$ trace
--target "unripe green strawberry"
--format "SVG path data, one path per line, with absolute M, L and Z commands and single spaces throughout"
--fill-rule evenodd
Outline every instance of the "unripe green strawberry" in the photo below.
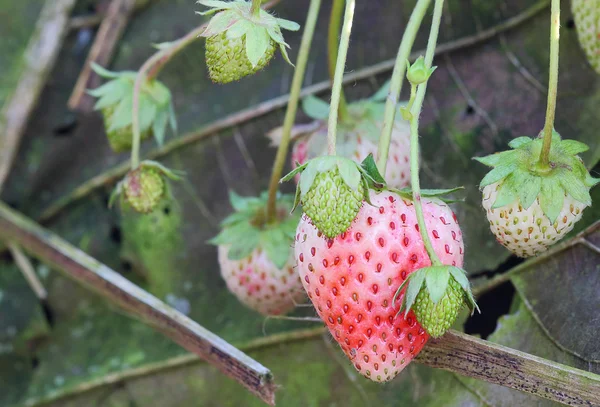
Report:
M 132 125 L 127 125 L 129 126 L 109 131 L 107 131 L 107 135 L 110 146 L 114 152 L 119 152 L 127 151 L 131 149 L 133 136 L 132 131 Z M 116 106 L 110 106 L 101 110 L 103 116 L 105 128 L 107 129 L 111 128 L 111 124 Z M 151 129 L 147 129 L 143 132 L 141 132 L 141 140 L 144 140 L 151 136 L 152 132 Z
M 508 144 L 514 149 L 475 159 L 493 168 L 482 180 L 480 186 L 483 192 L 482 204 L 485 210 L 492 231 L 499 242 L 516 255 L 522 257 L 534 256 L 546 250 L 568 233 L 582 216 L 583 210 L 592 204 L 590 189 L 600 181 L 590 175 L 578 154 L 589 150 L 585 144 L 574 140 L 562 140 L 559 134 L 554 131 L 549 156 L 549 165 L 544 167 L 540 167 L 540 155 L 543 144 L 543 138 L 518 137 Z
M 144 213 L 149 213 L 155 208 L 165 193 L 165 183 L 160 173 L 153 168 L 146 168 L 142 167 L 135 170 L 130 171 L 126 177 L 123 189 L 124 196 L 127 201 L 137 212 Z
M 219 83 L 226 83 L 238 80 L 245 76 L 253 74 L 264 68 L 272 58 L 278 44 L 285 60 L 290 63 L 281 29 L 297 31 L 300 25 L 287 20 L 276 18 L 262 9 L 252 10 L 252 2 L 241 0 L 229 2 L 201 0 L 197 2 L 211 8 L 207 11 L 199 14 L 210 14 L 217 13 L 210 21 L 207 27 L 201 36 L 206 37 L 206 61 L 210 76 L 213 81 Z
M 209 72 L 211 80 L 217 83 L 226 83 L 238 80 L 245 76 L 253 74 L 263 69 L 273 57 L 275 50 L 276 41 L 270 40 L 266 51 L 255 65 L 251 63 L 246 54 L 246 42 L 245 37 L 231 38 L 227 38 L 226 31 L 222 33 L 206 39 L 206 62 Z
M 591 66 L 595 69 L 597 73 L 600 73 L 600 0 L 571 0 L 572 11 L 580 44 L 586 55 L 587 59 Z
M 413 309 L 418 321 L 422 326 L 432 337 L 436 338 L 441 336 L 452 326 L 465 302 L 465 295 L 461 286 L 451 277 L 446 292 L 442 298 L 437 304 L 433 302 L 427 288 L 422 288 L 417 297 Z
M 118 195 L 122 197 L 122 203 L 129 206 L 139 213 L 150 213 L 157 207 L 160 201 L 166 197 L 170 196 L 169 189 L 165 177 L 177 181 L 181 179 L 181 173 L 169 169 L 154 161 L 144 161 L 135 169 L 129 171 L 125 177 L 116 187 L 110 197 L 109 205 L 111 207 Z
M 133 98 L 134 86 L 137 75 L 137 72 L 124 72 L 118 73 L 109 71 L 93 63 L 92 67 L 98 75 L 111 80 L 97 88 L 87 92 L 91 95 L 98 98 L 94 108 L 102 112 L 106 131 L 111 147 L 115 152 L 122 152 L 130 149 L 132 145 Z M 176 119 L 173 107 L 171 94 L 168 88 L 159 81 L 154 79 L 143 82 L 140 89 L 138 114 L 139 120 L 140 136 L 142 140 L 153 135 L 159 145 L 163 145 L 167 124 L 170 124 L 172 131 L 176 132 Z

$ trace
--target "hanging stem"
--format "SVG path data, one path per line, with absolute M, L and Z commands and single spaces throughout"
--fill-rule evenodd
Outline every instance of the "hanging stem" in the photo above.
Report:
M 351 32 L 355 6 L 355 0 L 347 0 L 346 4 L 343 27 L 342 28 L 333 82 L 330 110 L 328 125 L 328 155 L 336 155 L 336 143 L 338 116 L 341 96 L 342 92 L 342 87 L 343 77 Z
M 559 60 L 560 15 L 560 0 L 552 0 L 551 9 L 550 49 L 549 87 L 545 126 L 543 130 L 544 137 L 543 144 L 538 166 L 542 169 L 549 169 L 549 157 L 554 127 L 558 82 Z
M 254 15 L 258 15 L 260 12 L 262 1 L 263 0 L 252 0 L 251 13 Z
M 411 111 L 412 117 L 410 121 L 411 137 L 410 155 L 411 167 L 411 180 L 413 196 L 416 214 L 420 232 L 423 242 L 433 265 L 441 265 L 441 262 L 434 250 L 427 230 L 423 212 L 420 192 L 419 169 L 419 136 L 418 132 L 419 118 L 421 111 L 427 86 L 427 82 L 418 86 L 418 88 L 413 107 Z M 425 58 L 425 67 L 431 67 L 435 52 L 443 8 L 444 0 L 436 0 L 432 22 Z
M 289 100 L 284 121 L 281 141 L 279 145 L 271 176 L 267 208 L 267 223 L 272 223 L 277 220 L 276 203 L 276 198 L 279 182 L 281 178 L 287 155 L 291 132 L 295 119 L 309 55 L 310 49 L 321 4 L 321 0 L 311 0 L 304 31 L 300 47 L 295 70 L 292 82 Z
M 379 142 L 378 155 L 378 169 L 381 174 L 385 174 L 392 133 L 395 121 L 396 109 L 406 72 L 406 64 L 409 57 L 418 31 L 431 0 L 418 0 L 409 20 L 402 39 L 398 52 L 390 85 L 390 91 L 386 102 L 384 122 Z
M 139 166 L 141 137 L 139 126 L 139 98 L 142 86 L 145 81 L 149 81 L 155 79 L 166 64 L 175 56 L 198 38 L 205 30 L 209 23 L 204 23 L 191 31 L 183 37 L 171 43 L 169 47 L 159 51 L 146 61 L 139 70 L 136 79 L 133 92 L 132 117 L 132 140 L 131 163 L 131 169 L 134 170 Z M 281 0 L 272 0 L 263 6 L 265 10 L 274 7 Z M 261 1 L 259 0 L 258 4 L 260 8 Z
M 328 33 L 328 61 L 329 75 L 332 82 L 333 82 L 335 74 L 336 63 L 338 55 L 338 41 L 344 8 L 345 0 L 333 0 L 333 2 L 330 17 Z M 348 118 L 349 116 L 346 99 L 342 88 L 340 96 L 340 104 L 338 110 L 339 117 L 342 121 Z

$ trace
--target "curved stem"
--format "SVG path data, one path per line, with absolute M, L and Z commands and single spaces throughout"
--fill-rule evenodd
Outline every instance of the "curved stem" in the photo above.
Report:
M 342 89 L 343 78 L 352 25 L 354 14 L 355 4 L 355 0 L 347 0 L 345 11 L 343 27 L 342 28 L 338 52 L 333 83 L 329 118 L 328 125 L 328 155 L 335 155 L 336 151 L 336 143 L 338 116 Z
M 252 0 L 251 13 L 254 15 L 258 15 L 260 12 L 262 1 L 263 0 Z
M 297 60 L 291 87 L 289 100 L 284 121 L 281 141 L 279 145 L 270 180 L 267 210 L 267 223 L 272 223 L 276 221 L 276 198 L 279 182 L 281 178 L 287 155 L 291 132 L 296 116 L 298 105 L 312 41 L 321 4 L 321 0 L 311 0 L 304 31 Z
M 423 212 L 420 192 L 419 169 L 419 136 L 418 132 L 419 118 L 421 112 L 427 86 L 427 82 L 418 86 L 418 88 L 413 107 L 411 111 L 412 117 L 410 121 L 411 137 L 411 152 L 410 156 L 411 164 L 411 180 L 413 196 L 416 214 L 420 232 L 423 242 L 431 261 L 432 265 L 441 265 L 441 262 L 434 250 L 427 230 Z M 425 58 L 425 67 L 431 67 L 435 52 L 443 8 L 444 0 L 436 0 L 431 28 Z
M 132 121 L 132 140 L 131 163 L 131 170 L 135 169 L 139 166 L 141 137 L 139 126 L 139 96 L 144 81 L 150 81 L 157 77 L 164 66 L 176 55 L 197 39 L 205 30 L 209 23 L 204 23 L 191 31 L 181 38 L 172 42 L 168 48 L 161 50 L 156 53 L 145 62 L 139 70 L 136 79 L 133 92 Z M 272 0 L 263 6 L 263 9 L 268 9 L 274 7 L 281 0 Z M 258 1 L 259 5 L 262 1 Z
M 401 92 L 406 70 L 406 64 L 409 57 L 418 31 L 431 0 L 418 0 L 409 20 L 401 41 L 398 52 L 391 80 L 389 94 L 386 102 L 384 122 L 379 142 L 378 153 L 378 160 L 377 165 L 380 173 L 385 174 L 386 167 L 391 139 L 391 135 L 394 127 L 397 103 Z
M 549 164 L 549 155 L 551 146 L 555 115 L 556 104 L 558 83 L 559 59 L 560 16 L 560 0 L 552 0 L 551 11 L 550 46 L 550 57 L 549 80 L 548 99 L 545 125 L 543 131 L 544 136 L 543 145 L 539 161 L 539 166 L 544 169 L 548 168 Z
M 345 0 L 333 0 L 329 23 L 328 34 L 328 64 L 330 80 L 333 82 L 335 74 L 335 70 L 338 53 L 338 39 L 340 31 L 344 7 Z M 340 99 L 340 104 L 338 110 L 339 117 L 342 121 L 348 118 L 349 115 L 347 107 L 347 102 L 342 88 Z

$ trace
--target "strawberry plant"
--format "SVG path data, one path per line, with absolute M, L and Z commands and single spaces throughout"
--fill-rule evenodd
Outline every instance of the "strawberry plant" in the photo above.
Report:
M 196 6 L 179 2 L 111 2 L 84 67 L 78 53 L 97 18 L 68 20 L 67 0 L 47 3 L 37 25 L 25 63 L 4 69 L 7 84 L 24 67 L 14 95 L 0 91 L 11 102 L 0 113 L 1 187 L 6 157 L 17 156 L 0 202 L 0 381 L 8 386 L 0 404 L 14 406 L 121 404 L 173 406 L 214 405 L 356 406 L 373 405 L 600 405 L 598 323 L 595 314 L 600 305 L 599 250 L 597 110 L 594 1 L 528 0 L 524 2 L 437 0 L 383 1 L 200 0 Z M 43 28 L 80 29 L 75 43 L 69 36 L 34 116 L 31 87 L 51 70 L 46 56 L 28 58 L 56 39 Z M 80 70 L 74 93 L 90 96 L 89 113 L 59 114 L 68 77 Z M 23 114 L 29 122 L 19 151 L 14 149 L 15 124 Z M 16 3 L 0 19 L 10 34 L 22 6 Z M 125 32 L 113 62 L 107 62 L 113 39 Z M 145 54 L 150 40 L 156 49 L 148 59 Z M 90 289 L 110 303 L 99 302 Z

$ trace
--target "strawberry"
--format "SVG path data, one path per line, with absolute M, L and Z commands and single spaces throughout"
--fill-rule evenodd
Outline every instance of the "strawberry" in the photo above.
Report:
M 372 205 L 364 204 L 351 227 L 345 232 L 333 239 L 327 239 L 320 233 L 307 216 L 303 216 L 296 231 L 295 254 L 302 283 L 318 313 L 328 327 L 332 335 L 360 373 L 373 381 L 383 382 L 394 378 L 421 351 L 429 336 L 417 320 L 413 311 L 398 315 L 400 304 L 394 302 L 394 295 L 402 283 L 415 271 L 430 265 L 430 260 L 422 243 L 413 203 L 400 193 L 386 191 L 378 193 L 371 191 L 370 198 Z M 435 251 L 443 263 L 461 267 L 463 263 L 463 247 L 462 234 L 455 217 L 449 207 L 438 200 L 422 197 L 426 224 Z M 401 292 L 398 297 L 401 301 L 405 294 Z
M 545 251 L 569 232 L 582 216 L 584 209 L 592 204 L 589 190 L 600 181 L 591 177 L 578 154 L 589 150 L 586 145 L 574 140 L 562 140 L 559 134 L 554 132 L 549 158 L 550 164 L 548 169 L 539 168 L 538 163 L 543 142 L 541 136 L 535 139 L 520 137 L 510 142 L 511 150 L 476 159 L 484 164 L 494 168 L 482 180 L 480 186 L 483 192 L 483 205 L 492 231 L 499 242 L 516 255 L 522 257 L 534 256 Z
M 348 105 L 349 116 L 346 120 L 339 123 L 338 128 L 336 149 L 339 155 L 361 162 L 372 153 L 375 157 L 378 149 L 378 141 L 383 125 L 383 117 L 385 105 L 372 99 L 359 101 Z M 326 122 L 329 106 L 324 102 L 312 97 L 303 100 L 303 106 L 306 113 L 317 120 L 312 126 L 300 125 L 296 134 L 296 141 L 292 150 L 291 158 L 293 169 L 311 159 L 325 154 L 327 148 L 326 143 L 327 135 Z M 386 170 L 385 179 L 390 187 L 401 188 L 408 186 L 410 177 L 410 164 L 409 160 L 410 144 L 410 129 L 408 123 L 397 116 L 392 134 L 389 154 L 390 160 Z M 269 134 L 276 144 L 277 129 Z M 295 182 L 299 182 L 298 176 Z
M 87 92 L 91 95 L 98 98 L 95 109 L 102 112 L 105 127 L 111 148 L 117 153 L 131 149 L 132 144 L 133 90 L 137 72 L 125 72 L 117 73 L 108 71 L 96 64 L 91 64 L 94 71 L 103 77 L 111 80 L 102 86 Z M 177 126 L 170 90 L 156 79 L 144 82 L 140 90 L 139 113 L 141 140 L 145 139 L 153 135 L 159 145 L 163 145 L 167 123 L 175 133 Z
M 368 187 L 366 175 L 364 169 L 354 162 L 348 159 L 336 156 L 326 156 L 316 158 L 297 168 L 283 178 L 283 182 L 289 180 L 297 174 L 301 174 L 301 178 L 297 188 L 294 208 L 301 202 L 304 211 L 318 229 L 327 237 L 332 238 L 347 230 L 355 218 L 362 205 L 363 200 L 368 197 Z
M 143 161 L 138 168 L 129 171 L 125 177 L 117 186 L 113 192 L 109 202 L 110 207 L 118 195 L 122 196 L 122 204 L 129 206 L 139 213 L 149 213 L 156 209 L 163 198 L 170 198 L 169 189 L 165 177 L 174 180 L 180 180 L 180 174 L 167 168 L 156 162 L 150 161 Z
M 289 215 L 293 200 L 292 196 L 283 196 L 278 198 L 278 221 L 273 224 L 267 224 L 265 216 L 268 196 L 264 194 L 259 197 L 243 198 L 231 191 L 230 198 L 235 212 L 222 222 L 222 231 L 209 242 L 218 246 L 218 257 L 222 276 L 231 292 L 246 306 L 264 315 L 275 315 L 284 314 L 292 310 L 304 297 L 298 275 L 294 272 L 295 260 L 291 249 L 298 217 Z
M 586 55 L 588 61 L 598 74 L 600 71 L 600 0 L 572 0 L 572 11 L 580 44 Z
M 301 27 L 296 23 L 275 17 L 261 9 L 253 12 L 251 3 L 243 0 L 229 2 L 221 1 L 201 0 L 197 2 L 211 8 L 207 12 L 198 13 L 203 15 L 217 13 L 210 21 L 206 29 L 200 36 L 206 37 L 206 62 L 211 79 L 217 83 L 226 83 L 238 80 L 261 70 L 270 62 L 278 45 L 285 60 L 291 64 L 286 50 L 287 46 L 281 32 L 281 28 L 296 31 Z

